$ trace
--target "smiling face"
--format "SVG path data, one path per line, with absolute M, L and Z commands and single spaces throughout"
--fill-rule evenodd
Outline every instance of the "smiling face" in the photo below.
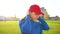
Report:
M 32 20 L 37 20 L 39 17 L 39 15 L 34 12 L 29 12 L 30 16 Z

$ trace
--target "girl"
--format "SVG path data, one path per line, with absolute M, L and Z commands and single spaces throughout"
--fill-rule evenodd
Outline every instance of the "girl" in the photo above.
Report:
M 25 18 L 20 21 L 19 22 L 20 29 L 22 33 L 23 34 L 42 34 L 42 30 L 49 30 L 49 26 L 48 25 L 44 20 L 44 19 L 40 17 L 41 14 L 44 15 L 42 11 L 41 12 L 41 8 L 37 5 L 34 5 L 30 6 L 30 7 L 28 11 L 29 15 L 28 13 L 27 16 Z

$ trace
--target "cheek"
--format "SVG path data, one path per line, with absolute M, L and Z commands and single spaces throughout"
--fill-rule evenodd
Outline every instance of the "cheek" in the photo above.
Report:
M 36 16 L 36 18 L 39 18 L 39 16 Z
M 37 20 L 38 16 L 34 15 L 33 19 L 34 18 L 36 18 Z
M 37 15 L 33 13 L 34 14 L 30 14 L 31 16 L 31 18 L 37 19 L 38 17 L 38 15 Z
M 36 18 L 36 16 L 35 15 L 31 15 L 32 18 Z
M 34 18 L 37 16 L 33 15 L 31 16 Z

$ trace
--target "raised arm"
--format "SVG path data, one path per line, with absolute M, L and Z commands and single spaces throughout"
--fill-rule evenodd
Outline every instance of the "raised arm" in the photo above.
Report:
M 49 26 L 48 25 L 43 18 L 39 17 L 39 21 L 41 22 L 42 28 L 44 30 L 49 30 Z
M 30 17 L 31 16 L 27 15 L 24 21 L 24 24 L 22 19 L 22 21 L 20 21 L 20 27 L 22 31 L 26 33 L 31 32 L 31 26 Z

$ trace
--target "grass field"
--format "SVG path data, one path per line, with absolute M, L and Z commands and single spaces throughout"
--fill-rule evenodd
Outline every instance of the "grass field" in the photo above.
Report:
M 44 29 L 43 34 L 60 34 L 60 21 L 58 20 L 59 21 L 55 21 L 45 20 L 47 21 L 50 28 L 51 29 L 47 31 L 45 30 Z
M 18 21 L 0 21 L 0 34 L 21 34 L 19 27 L 19 25 Z M 50 30 L 43 30 L 43 34 L 60 34 L 60 21 L 54 21 L 46 20 L 46 23 L 47 21 L 50 28 Z

